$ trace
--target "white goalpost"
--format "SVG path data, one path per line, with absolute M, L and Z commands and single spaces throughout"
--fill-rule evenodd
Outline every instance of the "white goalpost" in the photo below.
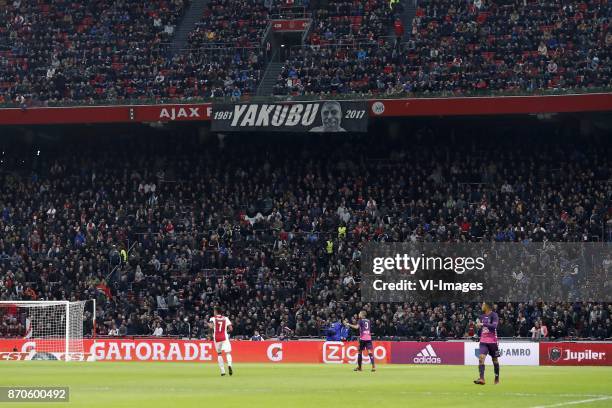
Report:
M 32 355 L 42 359 L 50 355 L 57 359 L 68 361 L 73 360 L 83 360 L 86 351 L 83 345 L 85 319 L 85 308 L 88 301 L 71 302 L 67 301 L 0 301 L 0 337 L 9 338 L 20 338 L 28 341 L 29 351 Z M 95 300 L 92 300 L 93 304 L 91 316 L 91 328 L 95 331 Z

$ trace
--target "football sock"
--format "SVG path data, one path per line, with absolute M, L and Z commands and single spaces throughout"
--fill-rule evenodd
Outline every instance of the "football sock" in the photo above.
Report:
M 480 378 L 483 379 L 484 379 L 485 369 L 485 365 L 483 364 L 479 364 L 479 370 Z
M 218 363 L 222 374 L 226 373 L 225 372 L 225 370 L 223 358 L 220 354 L 218 357 Z

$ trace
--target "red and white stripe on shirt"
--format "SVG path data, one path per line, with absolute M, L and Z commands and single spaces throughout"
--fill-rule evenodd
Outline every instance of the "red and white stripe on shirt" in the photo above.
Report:
M 231 326 L 231 323 L 227 317 L 220 315 L 216 315 L 211 317 L 209 321 L 213 324 L 214 328 L 214 341 L 219 342 L 224 341 L 229 339 L 227 332 L 228 326 Z

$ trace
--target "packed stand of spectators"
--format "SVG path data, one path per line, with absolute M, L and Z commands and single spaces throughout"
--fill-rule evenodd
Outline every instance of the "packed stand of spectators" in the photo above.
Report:
M 3 0 L 4 4 L 0 9 L 0 103 L 18 103 L 22 105 L 43 104 L 57 102 L 82 102 L 111 101 L 166 96 L 174 84 L 163 80 L 165 70 L 170 63 L 166 58 L 167 44 L 171 39 L 175 28 L 187 4 L 187 0 L 155 0 L 146 2 L 121 0 L 108 1 L 104 0 L 69 1 L 43 0 Z
M 183 101 L 200 98 L 225 98 L 238 101 L 241 97 L 254 94 L 265 66 L 265 57 L 261 48 L 235 48 L 219 45 L 208 48 L 191 49 L 175 56 L 168 67 L 161 75 L 158 81 L 172 84 L 164 95 L 171 98 L 178 98 Z
M 383 41 L 379 42 L 365 42 L 350 46 L 338 45 L 331 45 L 314 48 L 304 47 L 294 49 L 284 66 L 272 92 L 276 95 L 302 95 L 306 96 L 321 95 L 333 96 L 338 95 L 398 95 L 410 91 L 409 83 L 397 81 L 397 67 L 408 60 L 390 43 Z
M 188 3 L 183 0 L 161 0 L 149 3 L 116 1 L 110 2 L 89 1 L 78 5 L 68 5 L 62 2 L 38 3 L 16 0 L 0 13 L 0 28 L 0 43 L 15 43 L 11 49 L 0 49 L 0 90 L 0 102 L 13 102 L 25 107 L 56 102 L 97 102 L 136 99 L 184 99 L 223 97 L 238 99 L 245 94 L 254 92 L 260 79 L 264 61 L 260 48 L 246 47 L 227 47 L 227 43 L 207 46 L 194 42 L 195 49 L 178 53 L 171 59 L 167 48 L 177 23 Z M 39 18 L 45 18 L 45 25 L 39 22 Z M 101 16 L 98 22 L 93 16 Z
M 388 0 L 355 0 L 351 1 L 321 1 L 311 2 L 312 18 L 312 28 L 309 33 L 308 44 L 315 47 L 319 45 L 344 43 L 353 44 L 360 41 L 375 41 L 379 38 L 391 35 L 390 28 L 393 24 L 395 13 L 400 11 L 398 7 L 391 8 Z
M 609 87 L 612 76 L 611 68 L 612 28 L 610 24 L 611 8 L 607 0 L 557 2 L 546 0 L 465 1 L 459 0 L 420 0 L 408 40 L 400 43 L 378 39 L 376 46 L 366 43 L 340 47 L 309 47 L 289 57 L 274 93 L 300 95 L 333 93 L 337 94 L 394 95 L 439 92 L 450 94 L 463 94 L 481 91 L 531 92 L 545 90 L 589 89 Z
M 527 129 L 522 137 L 500 134 L 473 138 L 461 132 L 452 137 L 424 128 L 405 138 L 368 137 L 336 138 L 329 136 L 283 139 L 237 137 L 199 143 L 199 137 L 146 136 L 99 141 L 79 139 L 44 150 L 38 157 L 9 151 L 0 173 L 0 300 L 98 299 L 98 334 L 129 335 L 176 335 L 202 337 L 209 335 L 206 323 L 214 305 L 222 305 L 234 326 L 233 336 L 249 338 L 257 331 L 264 337 L 320 336 L 332 323 L 353 317 L 362 307 L 369 311 L 376 336 L 444 338 L 472 336 L 477 304 L 362 304 L 360 295 L 359 260 L 365 242 L 562 241 L 567 242 L 612 241 L 612 147 L 608 139 L 588 140 L 559 137 L 554 144 L 537 143 Z M 539 303 L 536 299 L 531 303 L 498 304 L 501 336 L 568 338 L 581 337 L 610 338 L 612 303 Z M 19 332 L 18 322 L 5 315 L 0 323 L 3 334 Z
M 220 43 L 232 47 L 249 47 L 258 46 L 262 43 L 264 33 L 269 21 L 269 10 L 262 0 L 210 0 L 207 4 L 203 17 L 189 37 L 189 45 L 194 48 L 203 47 Z
M 265 64 L 264 50 L 262 46 L 264 34 L 269 22 L 270 14 L 273 4 L 267 1 L 257 0 L 214 0 L 208 2 L 201 20 L 189 35 L 188 42 L 188 49 L 181 58 L 196 63 L 192 65 L 195 70 L 195 79 L 209 74 L 206 69 L 199 69 L 199 64 L 212 68 L 215 72 L 215 76 L 222 80 L 217 83 L 210 82 L 211 92 L 205 96 L 212 97 L 229 97 L 237 101 L 242 97 L 255 94 L 256 89 L 262 77 Z
M 274 95 L 303 95 L 359 93 L 366 94 L 372 89 L 379 89 L 377 82 L 381 82 L 386 86 L 385 76 L 390 73 L 385 66 L 392 63 L 391 55 L 396 42 L 403 38 L 403 25 L 398 17 L 402 10 L 403 5 L 399 2 L 390 3 L 385 0 L 368 0 L 366 1 L 324 2 L 311 2 L 313 20 L 306 47 L 293 47 L 287 56 L 281 56 L 286 60 L 273 91 Z M 396 31 L 395 41 L 391 39 L 394 31 Z
M 304 13 L 313 19 L 305 47 L 292 49 L 282 56 L 285 64 L 273 92 L 277 95 L 344 95 L 367 96 L 439 93 L 457 95 L 483 91 L 534 92 L 544 90 L 593 89 L 609 87 L 611 75 L 612 28 L 609 24 L 611 9 L 607 0 L 553 2 L 548 0 L 507 0 L 496 2 L 485 0 L 420 0 L 410 34 L 406 39 L 402 21 L 398 18 L 403 6 L 398 0 L 360 0 L 335 2 L 271 0 L 214 0 L 210 2 L 198 26 L 189 36 L 187 48 L 173 57 L 168 48 L 176 27 L 188 4 L 188 0 L 157 0 L 145 2 L 87 0 L 82 2 L 17 0 L 0 0 L 0 103 L 18 104 L 24 107 L 57 103 L 92 103 L 108 101 L 182 99 L 221 97 L 237 99 L 254 93 L 262 77 L 268 50 L 261 42 L 271 17 Z
M 468 2 L 453 0 L 436 1 L 426 0 L 420 2 L 413 28 L 413 40 L 407 45 L 411 65 L 417 71 L 408 73 L 409 77 L 415 84 L 414 91 L 464 91 L 475 89 L 536 91 L 542 89 L 563 89 L 600 87 L 609 86 L 612 75 L 610 63 L 612 40 L 612 28 L 609 24 L 612 10 L 607 0 L 576 1 L 527 0 L 509 0 L 498 2 L 483 0 Z

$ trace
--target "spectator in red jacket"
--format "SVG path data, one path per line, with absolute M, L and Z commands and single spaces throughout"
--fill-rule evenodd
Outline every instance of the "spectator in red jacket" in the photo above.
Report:
M 404 27 L 402 22 L 400 18 L 396 18 L 394 24 L 394 31 L 396 38 L 397 41 L 399 42 L 402 38 L 404 34 Z

